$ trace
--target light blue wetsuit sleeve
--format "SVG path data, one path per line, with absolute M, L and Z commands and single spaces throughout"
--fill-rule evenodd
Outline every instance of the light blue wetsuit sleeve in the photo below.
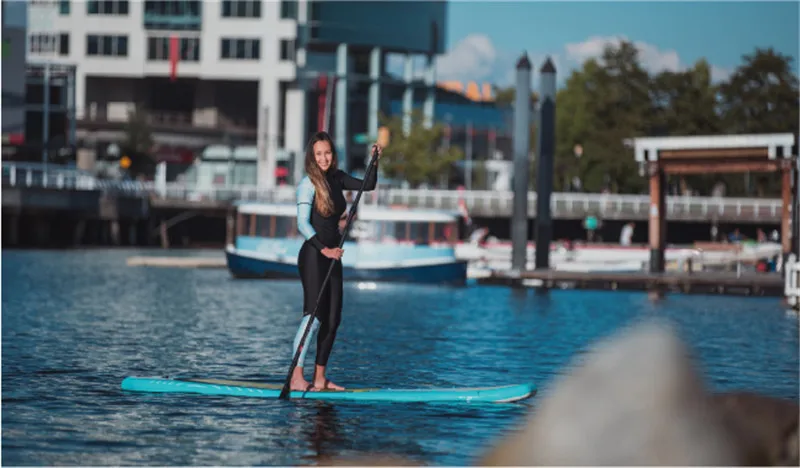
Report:
M 315 189 L 313 185 L 308 177 L 304 177 L 298 185 L 296 193 L 297 205 L 297 224 L 299 232 L 304 236 L 304 238 L 321 251 L 324 247 L 317 237 L 317 234 L 311 223 L 311 216 L 313 208 Z

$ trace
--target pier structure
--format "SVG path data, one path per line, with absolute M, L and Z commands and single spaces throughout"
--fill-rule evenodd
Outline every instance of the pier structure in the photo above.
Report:
M 797 196 L 796 176 L 798 167 L 796 135 L 789 133 L 778 134 L 662 137 L 645 137 L 631 139 L 636 161 L 641 165 L 649 179 L 650 198 L 649 211 L 649 242 L 651 251 L 649 269 L 650 273 L 663 273 L 665 269 L 666 223 L 666 175 L 674 175 L 756 172 L 778 172 L 782 173 L 781 238 L 783 257 L 787 258 L 792 248 L 791 218 L 793 193 Z
M 59 238 L 69 245 L 107 243 L 97 239 L 107 238 L 109 244 L 151 245 L 160 243 L 163 247 L 201 242 L 211 246 L 224 243 L 226 214 L 236 200 L 259 201 L 294 204 L 295 192 L 292 186 L 263 189 L 256 186 L 214 187 L 194 182 L 168 182 L 164 179 L 151 181 L 99 179 L 86 171 L 54 164 L 7 162 L 2 164 L 3 213 L 3 246 L 39 244 L 48 245 Z M 456 211 L 462 203 L 467 206 L 470 216 L 482 223 L 489 223 L 500 230 L 512 223 L 515 194 L 510 191 L 471 191 L 387 188 L 363 194 L 362 204 L 372 206 L 430 209 Z M 665 214 L 671 224 L 718 222 L 721 229 L 740 226 L 746 231 L 759 227 L 772 230 L 781 227 L 782 199 L 667 196 L 665 200 Z M 648 219 L 649 195 L 638 195 L 553 192 L 551 200 L 553 225 L 556 231 L 571 223 L 576 225 L 590 213 L 598 213 L 611 223 L 636 222 L 644 228 Z M 527 194 L 527 217 L 521 216 L 523 233 L 537 214 L 537 193 L 530 190 Z M 40 217 L 50 226 L 35 229 L 42 235 L 33 235 L 32 227 Z M 109 210 L 110 205 L 118 202 L 120 210 Z M 510 239 L 510 231 L 499 238 Z M 129 222 L 136 224 L 136 228 L 126 227 Z M 139 235 L 115 235 L 127 233 Z

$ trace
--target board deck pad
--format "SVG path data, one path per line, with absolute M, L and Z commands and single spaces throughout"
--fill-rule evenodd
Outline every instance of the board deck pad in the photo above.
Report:
M 297 399 L 408 402 L 510 402 L 527 399 L 536 394 L 536 387 L 531 383 L 501 386 L 464 388 L 418 388 L 398 389 L 384 388 L 348 388 L 342 391 L 332 390 L 306 391 L 290 391 L 290 399 Z M 126 377 L 121 384 L 121 390 L 156 393 L 192 393 L 210 395 L 220 395 L 267 398 L 278 398 L 284 384 L 238 380 L 203 378 Z

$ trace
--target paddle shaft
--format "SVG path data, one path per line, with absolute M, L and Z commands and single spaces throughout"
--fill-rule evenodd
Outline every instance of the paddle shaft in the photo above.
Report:
M 305 341 L 311 329 L 322 297 L 336 262 L 333 258 L 321 287 L 316 304 L 311 314 L 290 366 L 286 380 L 279 396 L 280 399 L 288 399 L 290 392 L 290 386 L 292 374 L 297 365 L 304 346 Z M 344 243 L 348 233 L 359 202 L 365 186 L 378 157 L 377 149 L 375 149 L 362 181 L 362 185 L 358 192 L 349 212 L 346 222 L 339 244 L 340 250 Z

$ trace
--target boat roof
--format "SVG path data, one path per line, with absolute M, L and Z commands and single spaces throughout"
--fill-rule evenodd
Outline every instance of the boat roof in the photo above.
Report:
M 363 205 L 358 208 L 358 218 L 362 220 L 381 221 L 435 222 L 449 222 L 458 221 L 459 213 L 443 210 L 411 209 L 400 207 L 394 207 Z M 240 202 L 236 204 L 238 212 L 243 214 L 272 215 L 292 217 L 297 216 L 297 209 L 295 204 L 280 203 Z

